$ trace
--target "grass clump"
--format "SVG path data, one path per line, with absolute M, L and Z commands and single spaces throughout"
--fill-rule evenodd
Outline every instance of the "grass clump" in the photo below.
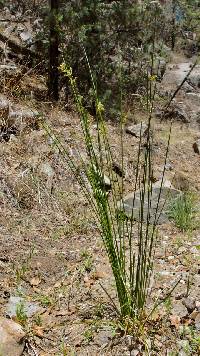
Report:
M 151 116 L 153 108 L 153 98 L 155 90 L 153 80 L 147 78 L 148 83 L 147 92 L 148 96 L 147 109 L 149 116 L 147 123 L 148 127 L 144 146 L 142 142 L 143 138 L 141 132 L 137 155 L 137 166 L 134 172 L 135 177 L 134 192 L 139 189 L 140 197 L 139 218 L 135 222 L 133 214 L 135 203 L 135 198 L 133 199 L 132 216 L 129 220 L 124 216 L 124 177 L 116 181 L 113 170 L 114 160 L 106 121 L 104 116 L 105 112 L 104 107 L 99 99 L 92 75 L 90 71 L 94 94 L 95 110 L 95 117 L 97 129 L 97 135 L 93 134 L 92 126 L 93 122 L 85 107 L 83 98 L 79 93 L 76 81 L 73 76 L 71 68 L 63 64 L 60 69 L 68 78 L 74 97 L 80 120 L 87 158 L 87 162 L 81 161 L 82 170 L 81 175 L 77 167 L 77 163 L 69 153 L 70 149 L 63 146 L 61 142 L 51 132 L 46 124 L 46 130 L 53 139 L 56 145 L 81 187 L 83 194 L 88 201 L 94 217 L 104 245 L 114 277 L 117 297 L 117 303 L 112 297 L 112 303 L 116 311 L 123 320 L 130 318 L 134 320 L 144 319 L 146 303 L 149 293 L 149 285 L 152 272 L 157 236 L 157 225 L 159 218 L 159 204 L 163 183 L 163 178 L 160 189 L 160 193 L 154 206 L 154 210 L 152 214 L 152 185 L 153 167 L 151 121 Z M 121 167 L 124 172 L 124 147 L 125 119 L 122 111 L 119 124 L 120 133 Z M 105 174 L 109 179 L 110 183 L 109 194 L 105 180 Z M 169 145 L 168 141 L 166 155 L 167 159 Z M 105 291 L 110 298 L 109 293 Z
M 194 193 L 189 192 L 185 192 L 172 201 L 170 205 L 168 214 L 170 218 L 174 220 L 176 226 L 183 232 L 188 232 L 194 230 L 197 226 L 197 218 L 196 220 L 197 214 L 196 197 Z

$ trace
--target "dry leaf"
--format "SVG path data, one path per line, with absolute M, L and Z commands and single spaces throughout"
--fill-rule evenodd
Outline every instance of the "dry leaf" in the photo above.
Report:
M 44 335 L 44 331 L 42 327 L 40 326 L 34 325 L 32 329 L 32 330 L 36 336 L 41 337 L 41 339 Z
M 96 271 L 92 274 L 92 278 L 96 280 L 98 279 L 105 278 L 106 274 L 105 272 L 101 271 Z
M 33 277 L 30 281 L 30 285 L 36 287 L 41 283 L 41 279 L 38 277 Z
M 180 320 L 181 320 L 179 316 L 173 315 L 171 316 L 170 317 L 170 321 L 172 326 L 175 326 L 176 329 L 179 329 L 180 325 Z

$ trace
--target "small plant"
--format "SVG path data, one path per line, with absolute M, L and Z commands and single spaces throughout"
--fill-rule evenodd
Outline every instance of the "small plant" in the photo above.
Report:
M 164 302 L 164 304 L 167 314 L 171 314 L 170 313 L 172 309 L 172 302 L 170 297 L 168 297 Z
M 93 262 L 92 256 L 86 251 L 82 251 L 81 256 L 83 259 L 83 267 L 84 271 L 89 272 L 92 270 Z
M 169 218 L 173 219 L 177 227 L 183 232 L 187 232 L 191 231 L 195 229 L 197 225 L 195 220 L 196 216 L 196 202 L 195 195 L 192 193 L 186 192 L 177 197 L 175 200 L 171 201 L 170 207 L 168 212 Z
M 25 307 L 23 301 L 22 301 L 17 305 L 16 310 L 16 317 L 20 324 L 24 325 L 23 326 L 25 325 L 28 318 L 27 313 L 26 315 Z
M 52 305 L 52 300 L 49 296 L 45 295 L 41 295 L 37 296 L 36 300 L 40 302 L 43 307 L 48 307 Z
M 91 328 L 89 328 L 85 330 L 83 334 L 84 338 L 87 344 L 88 343 L 92 341 L 94 336 L 93 337 L 93 332 Z

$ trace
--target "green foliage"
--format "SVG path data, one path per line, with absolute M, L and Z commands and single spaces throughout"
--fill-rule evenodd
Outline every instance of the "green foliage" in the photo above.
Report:
M 181 231 L 190 231 L 196 228 L 196 219 L 195 221 L 196 214 L 196 202 L 195 195 L 192 193 L 188 193 L 188 192 L 180 195 L 179 197 L 172 201 L 168 213 L 169 217 L 173 219 L 177 227 L 181 229 Z
M 17 305 L 16 310 L 16 317 L 19 322 L 23 325 L 25 325 L 28 318 L 27 313 L 26 315 L 25 307 L 23 302 L 21 302 Z

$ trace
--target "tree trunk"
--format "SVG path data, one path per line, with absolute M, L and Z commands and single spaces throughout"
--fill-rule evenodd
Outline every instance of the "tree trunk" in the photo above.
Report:
M 49 62 L 48 83 L 48 94 L 51 99 L 57 101 L 59 98 L 59 72 L 58 68 L 59 62 L 59 37 L 58 20 L 59 0 L 49 0 L 50 9 L 49 30 Z

